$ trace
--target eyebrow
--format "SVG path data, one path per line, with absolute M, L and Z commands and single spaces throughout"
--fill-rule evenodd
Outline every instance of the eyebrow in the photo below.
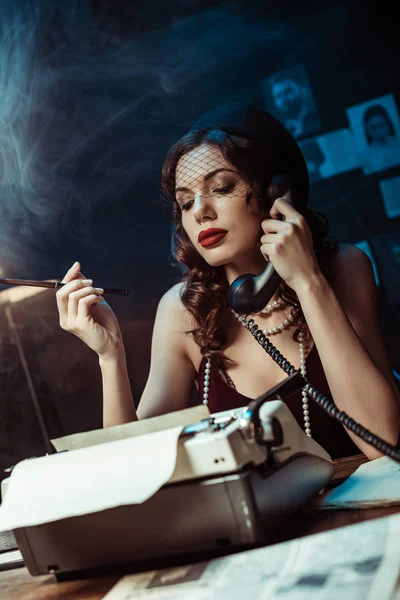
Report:
M 207 181 L 216 175 L 217 173 L 222 172 L 231 172 L 237 174 L 238 174 L 238 172 L 234 170 L 226 168 L 219 168 L 209 173 L 204 176 L 204 181 Z M 185 187 L 178 187 L 175 189 L 175 193 L 179 192 L 180 191 L 191 191 L 189 188 Z

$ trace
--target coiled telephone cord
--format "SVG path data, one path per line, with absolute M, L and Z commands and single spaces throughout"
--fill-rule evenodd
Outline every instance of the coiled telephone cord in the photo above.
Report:
M 333 401 L 317 390 L 311 383 L 307 383 L 304 388 L 310 398 L 332 417 L 363 440 L 384 454 L 397 461 L 400 462 L 400 450 L 367 429 L 353 419 L 345 412 L 337 408 Z M 253 319 L 245 320 L 242 323 L 248 330 L 256 340 L 271 357 L 289 376 L 297 371 L 295 367 L 285 358 L 258 326 Z

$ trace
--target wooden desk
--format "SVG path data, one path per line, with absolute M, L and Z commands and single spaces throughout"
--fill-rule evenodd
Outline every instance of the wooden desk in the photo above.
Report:
M 26 568 L 20 568 L 7 571 L 0 572 L 0 598 L 11 600 L 100 600 L 115 584 L 121 576 L 101 577 L 60 583 L 52 576 L 31 577 Z M 310 511 L 307 507 L 287 521 L 284 527 L 280 528 L 271 543 L 276 543 L 348 525 L 367 520 L 389 515 L 398 512 L 398 507 L 351 510 Z M 335 471 L 333 482 L 342 480 L 348 476 L 361 464 L 367 460 L 362 454 L 335 461 Z

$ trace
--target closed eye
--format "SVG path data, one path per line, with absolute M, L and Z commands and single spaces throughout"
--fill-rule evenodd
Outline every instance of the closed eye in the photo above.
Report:
M 182 211 L 186 211 L 190 209 L 190 208 L 193 204 L 193 200 L 191 200 L 185 203 L 186 204 L 181 205 L 181 209 Z
M 219 193 L 223 193 L 222 194 L 231 192 L 233 190 L 234 186 L 233 184 L 220 188 L 214 189 L 213 192 Z
M 231 193 L 235 186 L 235 184 L 230 184 L 230 185 L 219 188 L 215 188 L 212 193 L 222 194 L 226 194 Z M 193 200 L 190 200 L 185 203 L 181 205 L 180 206 L 180 207 L 182 211 L 186 211 L 190 209 L 193 204 Z

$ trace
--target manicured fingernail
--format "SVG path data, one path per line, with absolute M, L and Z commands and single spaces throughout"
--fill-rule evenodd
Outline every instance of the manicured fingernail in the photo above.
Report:
M 93 280 L 91 279 L 84 279 L 86 280 L 82 280 L 82 283 L 86 285 L 87 284 L 92 284 L 93 282 Z
M 72 266 L 71 269 L 73 269 L 77 267 L 79 263 L 77 260 Z
M 102 288 L 95 288 L 95 290 L 101 293 L 105 292 L 104 291 L 104 289 Z

